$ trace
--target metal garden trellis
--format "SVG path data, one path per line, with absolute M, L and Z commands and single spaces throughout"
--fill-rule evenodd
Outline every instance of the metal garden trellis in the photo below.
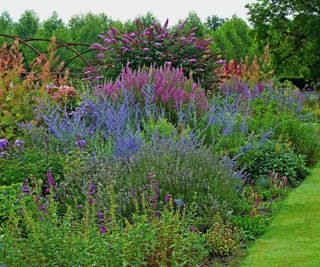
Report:
M 55 40 L 48 39 L 42 38 L 24 38 L 17 36 L 5 34 L 0 33 L 0 37 L 2 37 L 13 40 L 27 47 L 31 50 L 39 57 L 44 61 L 49 63 L 50 69 L 53 73 L 63 73 L 66 68 L 74 61 L 79 58 L 88 66 L 90 66 L 90 64 L 86 58 L 82 55 L 95 51 L 95 49 L 89 49 L 90 45 L 89 44 L 77 43 L 67 43 Z M 54 49 L 57 50 L 61 48 L 65 48 L 75 54 L 71 59 L 64 63 L 61 69 L 53 69 L 52 67 L 46 58 L 41 56 L 42 55 L 47 53 L 51 51 L 42 52 L 38 50 L 33 46 L 29 43 L 31 42 L 42 42 L 53 43 L 57 45 Z M 89 48 L 87 50 L 80 52 L 79 52 L 74 48 L 78 46 L 85 47 Z M 31 63 L 29 67 L 29 71 L 35 62 L 35 61 Z

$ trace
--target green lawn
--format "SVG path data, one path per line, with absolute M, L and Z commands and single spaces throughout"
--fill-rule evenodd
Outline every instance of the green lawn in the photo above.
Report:
M 261 266 L 272 267 L 282 266 L 289 267 L 320 267 L 320 164 L 319 162 L 312 172 L 312 173 L 297 189 L 292 192 L 284 202 L 279 213 L 274 219 L 269 229 L 261 238 L 257 240 L 249 250 L 248 255 L 244 260 L 240 266 L 257 267 Z

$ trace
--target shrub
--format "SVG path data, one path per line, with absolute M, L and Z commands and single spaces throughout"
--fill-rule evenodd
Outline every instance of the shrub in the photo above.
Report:
M 32 175 L 37 178 L 42 176 L 49 169 L 51 169 L 55 175 L 63 176 L 64 156 L 60 154 L 41 150 L 25 149 L 22 151 L 17 151 L 16 148 L 6 157 L 0 158 L 0 185 L 10 185 L 16 183 L 22 182 L 24 178 Z
M 182 203 L 191 204 L 195 193 L 197 194 L 197 205 L 199 217 L 202 221 L 198 224 L 204 227 L 210 224 L 215 213 L 219 212 L 224 216 L 234 212 L 241 210 L 241 201 L 237 191 L 238 187 L 241 182 L 236 173 L 227 163 L 222 161 L 210 151 L 203 148 L 192 148 L 193 144 L 169 141 L 164 141 L 158 140 L 159 144 L 154 143 L 149 145 L 144 145 L 137 154 L 131 157 L 127 163 L 120 160 L 115 162 L 104 158 L 99 158 L 94 161 L 90 160 L 83 161 L 82 164 L 76 163 L 77 168 L 71 168 L 65 175 L 64 195 L 61 196 L 64 202 L 69 201 L 82 194 L 83 190 L 91 183 L 99 185 L 102 200 L 108 198 L 104 189 L 109 183 L 114 182 L 114 187 L 118 197 L 118 212 L 128 218 L 132 210 L 131 199 L 134 194 L 140 195 L 148 182 L 146 178 L 151 175 L 159 184 L 159 197 L 163 198 L 168 194 L 174 195 Z
M 224 257 L 230 255 L 237 247 L 240 243 L 240 233 L 238 229 L 228 224 L 225 224 L 219 214 L 215 215 L 213 220 L 214 222 L 212 226 L 208 230 L 205 235 L 206 240 L 211 252 L 216 256 Z
M 17 210 L 18 209 L 17 200 L 17 195 L 19 194 L 21 185 L 19 184 L 13 184 L 8 186 L 4 185 L 0 186 L 0 204 L 1 202 L 0 209 L 0 228 L 2 224 L 6 222 L 6 221 L 9 217 L 12 212 Z
M 270 223 L 270 218 L 267 217 L 262 215 L 257 215 L 253 217 L 249 215 L 244 215 L 246 216 L 236 216 L 232 218 L 232 222 L 233 224 L 241 229 L 243 238 L 246 240 L 254 240 L 258 237 L 262 235 L 265 231 Z
M 86 202 L 85 206 L 69 207 L 63 216 L 58 211 L 59 205 L 54 199 L 54 193 L 58 189 L 51 175 L 50 182 L 48 177 L 47 189 L 49 193 L 44 197 L 39 190 L 42 184 L 36 184 L 32 190 L 26 182 L 23 188 L 23 194 L 19 207 L 19 211 L 11 212 L 11 216 L 2 229 L 0 239 L 1 245 L 0 262 L 10 265 L 26 264 L 39 266 L 44 265 L 69 265 L 138 266 L 144 265 L 151 266 L 162 266 L 169 265 L 182 266 L 189 265 L 193 266 L 200 265 L 206 258 L 211 250 L 206 246 L 204 236 L 192 226 L 193 210 L 186 206 L 183 212 L 174 210 L 172 200 L 168 200 L 163 211 L 155 214 L 153 210 L 149 208 L 146 202 L 136 202 L 136 209 L 131 221 L 118 219 L 113 212 L 116 207 L 116 197 L 112 194 L 112 188 L 108 188 L 110 199 L 109 209 L 105 210 L 98 209 L 92 202 Z M 94 193 L 91 188 L 89 197 L 94 197 Z
M 21 53 L 20 53 L 18 43 L 14 43 L 8 48 L 5 42 L 0 50 L 0 129 L 0 137 L 5 137 L 11 139 L 21 134 L 18 124 L 29 121 L 35 118 L 34 109 L 40 98 L 45 98 L 49 96 L 45 91 L 44 86 L 48 83 L 60 85 L 65 85 L 68 75 L 68 70 L 59 75 L 54 75 L 51 68 L 51 64 L 57 63 L 58 59 L 53 54 L 54 49 L 53 47 L 48 58 L 44 55 L 36 57 L 29 73 L 26 72 L 25 64 Z M 66 95 L 65 89 L 55 96 L 59 99 L 65 94 L 65 98 L 70 97 L 70 95 Z
M 271 104 L 269 107 L 262 107 L 255 102 L 253 120 L 250 120 L 249 125 L 249 130 L 256 132 L 260 132 L 267 129 L 273 129 L 273 137 L 275 140 L 280 139 L 284 143 L 288 143 L 295 153 L 306 156 L 306 162 L 309 166 L 315 163 L 319 154 L 319 137 L 318 139 L 319 131 L 316 125 L 312 123 L 305 122 L 299 119 L 299 115 L 289 110 L 279 111 L 277 107 Z
M 304 156 L 300 155 L 295 155 L 293 151 L 287 146 L 281 143 L 274 141 L 269 140 L 258 150 L 253 151 L 248 153 L 242 160 L 242 164 L 246 165 L 246 170 L 248 173 L 250 178 L 257 182 L 261 185 L 266 185 L 270 184 L 269 180 L 271 179 L 270 173 L 275 173 L 282 177 L 286 177 L 288 181 L 291 185 L 296 185 L 298 181 L 302 180 L 307 176 L 308 172 L 307 168 L 305 166 L 305 160 Z
M 182 67 L 184 74 L 188 76 L 191 72 L 195 80 L 200 80 L 208 89 L 212 86 L 215 79 L 215 74 L 217 55 L 211 52 L 210 47 L 212 40 L 203 36 L 199 37 L 195 36 L 195 29 L 184 30 L 186 21 L 182 23 L 179 27 L 168 29 L 168 21 L 162 26 L 155 22 L 150 26 L 145 27 L 137 19 L 136 32 L 121 33 L 116 29 L 112 28 L 108 31 L 100 34 L 99 37 L 103 40 L 103 45 L 94 43 L 91 47 L 96 49 L 100 52 L 97 57 L 100 63 L 97 67 L 89 69 L 86 73 L 91 75 L 93 70 L 98 73 L 106 75 L 106 77 L 115 79 L 121 72 L 122 68 L 129 62 L 131 67 L 136 70 L 144 66 L 149 67 L 153 65 L 156 67 L 161 67 L 167 62 L 171 63 L 174 68 Z

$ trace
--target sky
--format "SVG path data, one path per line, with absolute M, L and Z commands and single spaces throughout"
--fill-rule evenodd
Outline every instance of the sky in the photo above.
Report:
M 122 21 L 135 18 L 136 16 L 145 14 L 150 11 L 163 22 L 169 17 L 170 24 L 176 24 L 179 19 L 185 18 L 191 10 L 195 11 L 203 21 L 210 15 L 218 15 L 219 17 L 228 18 L 235 14 L 240 18 L 247 19 L 245 4 L 255 2 L 255 0 L 131 0 L 123 1 L 119 0 L 34 0 L 0 0 L 0 12 L 7 10 L 16 22 L 22 13 L 26 10 L 34 9 L 39 16 L 41 20 L 45 20 L 51 15 L 53 11 L 57 11 L 59 16 L 66 22 L 72 16 L 77 14 L 86 13 L 90 11 L 94 13 L 103 12 L 114 19 L 118 19 Z

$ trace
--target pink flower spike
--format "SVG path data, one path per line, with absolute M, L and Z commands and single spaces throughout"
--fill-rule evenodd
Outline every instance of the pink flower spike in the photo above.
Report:
M 178 30 L 182 30 L 185 26 L 187 22 L 187 20 L 184 21 L 180 24 L 178 28 L 180 29 Z
M 164 23 L 163 28 L 167 29 L 166 28 L 168 27 L 169 19 L 166 19 L 165 24 Z
M 100 50 L 105 51 L 108 49 L 100 44 L 96 43 L 94 44 L 93 44 L 90 46 L 91 48 Z
M 111 26 L 110 31 L 113 35 L 115 35 L 119 34 L 119 32 L 116 28 L 112 27 Z

